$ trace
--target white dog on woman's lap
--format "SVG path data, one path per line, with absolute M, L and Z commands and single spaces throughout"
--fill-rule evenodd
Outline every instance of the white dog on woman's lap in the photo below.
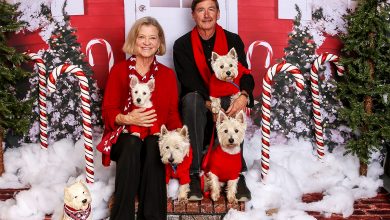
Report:
M 166 183 L 168 184 L 170 179 L 177 179 L 179 182 L 179 187 L 178 200 L 181 202 L 187 202 L 188 198 L 187 198 L 189 190 L 190 174 L 190 166 L 192 162 L 192 150 L 190 144 L 188 133 L 188 129 L 185 125 L 181 128 L 176 130 L 170 131 L 162 124 L 160 131 L 159 145 L 160 151 L 161 161 L 165 164 L 166 176 Z
M 92 220 L 91 207 L 91 195 L 86 185 L 80 181 L 78 181 L 65 188 L 64 193 L 64 209 L 63 216 L 62 220 Z

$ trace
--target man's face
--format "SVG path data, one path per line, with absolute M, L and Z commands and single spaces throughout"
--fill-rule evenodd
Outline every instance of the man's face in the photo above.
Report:
M 219 19 L 220 13 L 216 6 L 215 2 L 211 0 L 206 0 L 197 4 L 194 11 L 192 12 L 192 16 L 197 26 L 200 30 L 205 30 L 203 31 L 211 30 L 215 29 L 215 26 L 218 19 Z

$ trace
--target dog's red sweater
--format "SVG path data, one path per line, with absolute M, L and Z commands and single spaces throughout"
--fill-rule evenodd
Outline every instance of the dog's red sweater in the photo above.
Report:
M 126 126 L 126 128 L 129 132 L 130 133 L 139 133 L 140 135 L 140 139 L 142 139 L 142 140 L 148 136 L 148 135 L 152 135 L 160 132 L 160 126 L 158 122 L 158 120 L 156 120 L 151 127 L 145 127 L 141 126 L 133 125 Z M 139 107 L 133 105 L 131 109 L 133 110 L 139 108 Z M 153 105 L 152 107 L 146 109 L 145 111 L 153 110 L 154 109 Z
M 192 161 L 193 156 L 192 153 L 192 149 L 190 146 L 189 155 L 184 156 L 182 163 L 178 164 L 176 170 L 173 170 L 172 166 L 170 164 L 166 164 L 165 166 L 166 174 L 166 183 L 168 184 L 170 179 L 178 179 L 180 185 L 188 184 L 190 181 L 190 168 Z
M 230 96 L 240 92 L 240 80 L 244 73 L 245 74 L 250 74 L 250 70 L 246 68 L 240 63 L 238 63 L 238 74 L 236 78 L 231 82 L 224 81 L 220 80 L 217 78 L 215 73 L 211 75 L 210 79 L 209 90 L 209 95 L 213 97 L 218 98 L 226 96 Z
M 233 180 L 238 178 L 242 167 L 242 161 L 241 155 L 240 153 L 234 154 L 229 154 L 223 151 L 220 145 L 218 145 L 215 149 L 211 151 L 211 153 L 206 169 L 206 173 L 211 172 L 217 176 L 218 176 L 220 182 L 225 182 L 229 180 Z

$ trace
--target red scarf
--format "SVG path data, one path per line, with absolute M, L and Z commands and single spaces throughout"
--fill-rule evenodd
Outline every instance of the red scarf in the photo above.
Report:
M 110 153 L 112 145 L 115 144 L 119 136 L 122 132 L 126 126 L 124 125 L 118 127 L 116 130 L 110 132 L 103 136 L 101 142 L 97 146 L 98 151 L 102 152 L 102 161 L 103 165 L 108 166 L 110 165 Z M 140 82 L 146 82 L 153 78 L 158 71 L 158 63 L 155 57 L 150 67 L 149 72 L 142 77 L 136 70 L 136 58 L 133 54 L 133 56 L 129 58 L 127 62 L 128 69 L 127 69 L 129 77 L 136 76 Z M 124 109 L 122 113 L 125 115 L 130 112 L 131 108 L 130 109 L 131 103 L 131 90 L 129 90 L 128 99 Z
M 204 54 L 203 47 L 199 35 L 198 31 L 196 27 L 194 27 L 191 33 L 191 41 L 196 65 L 201 75 L 203 80 L 205 83 L 207 88 L 209 88 L 209 84 L 210 78 L 212 74 L 207 64 L 205 55 Z M 216 37 L 214 46 L 213 51 L 219 54 L 227 54 L 228 52 L 228 46 L 226 37 L 224 31 L 220 25 L 216 24 L 216 29 L 215 31 Z
M 64 211 L 67 216 L 74 220 L 87 220 L 89 216 L 91 213 L 91 205 L 89 204 L 86 210 L 76 210 L 69 206 L 68 207 L 65 203 L 64 207 Z

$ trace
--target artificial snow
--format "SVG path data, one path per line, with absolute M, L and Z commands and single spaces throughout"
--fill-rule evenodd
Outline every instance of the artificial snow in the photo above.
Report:
M 318 160 L 313 148 L 313 144 L 307 140 L 293 140 L 287 141 L 283 135 L 271 135 L 270 160 L 270 169 L 264 183 L 260 182 L 261 136 L 260 129 L 256 128 L 253 133 L 248 133 L 245 140 L 244 156 L 249 169 L 245 175 L 248 187 L 252 194 L 252 200 L 246 203 L 246 210 L 243 212 L 231 209 L 224 218 L 228 220 L 238 219 L 243 220 L 284 219 L 315 219 L 304 211 L 316 211 L 328 216 L 332 213 L 342 214 L 345 218 L 352 214 L 354 201 L 361 198 L 374 197 L 383 183 L 379 176 L 384 172 L 377 159 L 381 153 L 372 154 L 374 159 L 369 166 L 367 177 L 358 175 L 359 161 L 355 156 L 345 155 L 342 147 L 335 148 L 332 153 L 327 153 L 322 161 Z M 53 213 L 53 219 L 58 219 L 62 212 L 64 188 L 79 179 L 85 180 L 85 167 L 83 140 L 73 143 L 68 140 L 64 139 L 50 145 L 47 150 L 41 149 L 39 144 L 24 144 L 20 147 L 7 149 L 4 155 L 6 172 L 0 178 L 0 188 L 18 188 L 29 187 L 28 190 L 19 192 L 14 198 L 0 203 L 0 219 L 43 219 L 45 215 Z M 101 153 L 95 153 L 95 183 L 87 185 L 92 195 L 92 207 L 93 219 L 103 219 L 107 217 L 109 212 L 107 203 L 114 190 L 115 175 L 115 162 L 109 168 L 101 166 Z M 323 200 L 310 203 L 304 203 L 300 200 L 303 194 L 319 192 L 324 194 Z M 178 181 L 170 181 L 168 189 L 168 196 L 177 198 Z M 94 147 L 100 139 L 101 135 L 95 135 Z M 273 209 L 277 211 L 268 217 L 266 211 Z

